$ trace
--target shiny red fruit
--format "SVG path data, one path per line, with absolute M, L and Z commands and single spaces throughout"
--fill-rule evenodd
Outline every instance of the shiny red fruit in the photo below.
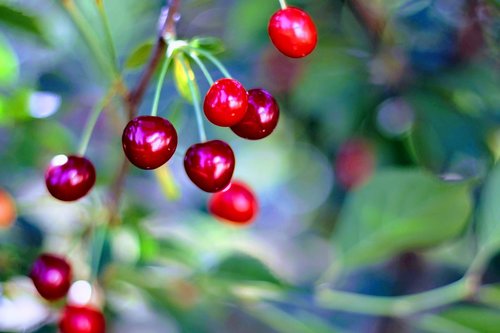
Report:
M 214 140 L 192 145 L 187 151 L 184 160 L 184 166 L 187 174 L 191 181 L 201 189 L 207 192 L 217 192 L 222 190 L 228 186 L 231 180 L 235 166 L 235 156 L 230 146 L 225 142 L 218 140 Z
M 177 133 L 174 127 L 168 120 L 161 117 L 153 116 L 139 116 L 130 121 L 124 129 L 122 137 L 122 144 L 125 154 L 131 163 L 139 168 L 148 170 L 158 168 L 167 162 L 173 155 L 177 147 L 178 140 Z
M 204 112 L 208 120 L 214 124 L 219 126 L 226 127 L 232 126 L 239 122 L 244 116 L 247 110 L 248 96 L 247 92 L 241 83 L 233 79 L 224 78 L 217 81 L 211 86 L 204 99 Z
M 86 306 L 66 306 L 63 311 L 59 326 L 61 333 L 105 333 L 106 331 L 105 319 L 102 313 L 96 309 Z
M 65 296 L 69 290 L 72 277 L 72 272 L 71 267 L 67 261 L 62 257 L 51 254 L 43 254 L 38 257 L 33 266 L 30 273 L 30 276 L 37 290 L 42 297 L 48 300 L 53 301 L 57 300 Z
M 278 124 L 279 114 L 279 107 L 276 101 L 270 93 L 262 89 L 253 89 L 248 91 L 249 96 L 248 101 L 248 108 L 246 113 L 242 120 L 231 128 L 234 133 L 243 138 L 254 140 L 259 140 L 271 134 Z
M 208 205 L 209 211 L 215 216 L 223 220 L 242 225 L 250 224 L 255 218 L 258 212 L 258 202 L 255 195 L 248 185 L 239 181 L 233 181 L 229 186 L 229 187 L 220 192 L 213 194 L 210 199 Z
M 49 166 L 46 171 L 45 176 L 46 187 L 52 196 L 63 201 L 74 201 L 79 199 L 86 195 L 92 188 L 95 183 L 96 177 L 95 169 L 92 163 L 87 158 L 76 156 L 56 155 L 51 161 Z
M 360 186 L 368 180 L 373 173 L 375 166 L 375 155 L 372 145 L 364 139 L 356 138 L 348 141 L 341 146 L 337 155 L 335 166 L 337 180 L 344 188 L 349 189 Z
M 268 27 L 268 32 L 271 40 L 277 49 L 287 56 L 294 58 L 298 58 L 305 57 L 313 51 L 317 43 L 317 32 L 315 24 L 309 15 L 301 9 L 293 7 L 289 7 L 278 11 L 271 17 Z

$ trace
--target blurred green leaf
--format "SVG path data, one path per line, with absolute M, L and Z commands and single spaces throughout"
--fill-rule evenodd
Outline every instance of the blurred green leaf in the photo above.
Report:
M 482 192 L 480 210 L 478 222 L 478 233 L 480 246 L 484 248 L 491 248 L 490 251 L 496 251 L 500 246 L 500 206 L 499 202 L 500 194 L 500 164 L 497 163 L 486 181 Z
M 190 80 L 193 82 L 195 90 L 195 96 L 200 96 L 199 89 L 195 81 L 195 75 L 192 69 L 190 64 L 182 53 L 178 52 L 175 56 L 173 60 L 173 72 L 175 84 L 177 90 L 182 97 L 186 100 L 192 104 L 193 100 L 189 85 Z M 185 68 L 188 70 L 186 74 Z
M 30 98 L 33 92 L 32 90 L 23 88 L 14 92 L 11 96 L 6 98 L 3 102 L 3 106 L 0 109 L 0 125 L 6 125 L 11 124 L 18 121 L 22 121 L 31 119 L 29 104 Z
M 13 83 L 17 80 L 19 72 L 19 65 L 18 60 L 16 55 L 10 46 L 4 38 L 0 34 L 0 86 L 4 86 L 9 85 Z
M 221 39 L 214 37 L 197 37 L 199 38 L 195 38 L 190 41 L 190 45 L 195 48 L 199 48 L 208 51 L 213 54 L 217 54 L 222 53 L 225 49 L 223 42 Z
M 445 183 L 426 173 L 416 170 L 387 170 L 375 175 L 369 183 L 350 194 L 341 214 L 338 228 L 334 236 L 334 241 L 340 252 L 343 264 L 347 267 L 354 267 L 387 259 L 401 252 L 416 248 L 433 246 L 458 236 L 468 221 L 472 205 L 468 186 L 463 183 Z
M 469 306 L 456 306 L 439 314 L 441 315 L 439 316 L 456 323 L 466 328 L 472 329 L 474 332 L 481 333 L 496 333 L 499 331 L 500 323 L 500 312 L 485 308 Z
M 155 176 L 165 197 L 169 200 L 178 200 L 181 195 L 179 187 L 176 183 L 174 178 L 168 165 L 165 165 L 161 167 L 154 170 Z
M 126 60 L 124 65 L 126 69 L 135 69 L 140 67 L 144 65 L 148 61 L 154 46 L 154 40 L 149 40 L 144 42 L 135 48 L 131 53 Z
M 44 32 L 42 28 L 43 26 L 37 17 L 30 14 L 24 12 L 22 9 L 13 7 L 5 3 L 0 3 L 0 23 L 27 33 L 33 35 L 48 45 L 49 41 Z
M 110 235 L 107 226 L 99 226 L 95 228 L 92 238 L 90 242 L 90 252 L 91 256 L 90 260 L 90 264 L 92 271 L 92 276 L 96 277 L 100 276 L 103 271 L 112 260 L 111 247 Z

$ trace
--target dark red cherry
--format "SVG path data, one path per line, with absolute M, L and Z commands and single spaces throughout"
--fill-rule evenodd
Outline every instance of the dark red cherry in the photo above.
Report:
M 95 183 L 96 177 L 95 169 L 92 163 L 87 158 L 77 156 L 56 155 L 51 161 L 46 171 L 45 176 L 46 187 L 52 196 L 63 201 L 74 201 L 79 199 L 86 195 L 91 189 Z
M 158 168 L 167 162 L 173 155 L 177 147 L 178 140 L 177 133 L 173 125 L 165 118 L 154 116 L 139 116 L 130 121 L 124 129 L 122 137 L 122 144 L 125 154 L 132 164 L 139 168 L 148 170 Z
M 218 140 L 214 140 L 192 145 L 187 151 L 184 160 L 184 166 L 187 174 L 191 181 L 201 189 L 207 192 L 217 192 L 222 190 L 228 186 L 231 180 L 235 166 L 235 156 L 230 146 L 225 142 Z
M 355 138 L 349 140 L 342 145 L 338 151 L 335 165 L 336 177 L 340 184 L 347 189 L 351 189 L 359 186 L 366 182 L 370 178 L 374 171 L 375 165 L 375 154 L 372 145 L 366 140 L 359 138 Z
M 293 7 L 287 7 L 276 12 L 271 18 L 268 27 L 268 32 L 271 40 L 277 49 L 287 56 L 295 58 L 305 57 L 313 51 L 317 43 L 317 32 L 315 24 L 309 15 L 301 9 Z
M 246 113 L 242 120 L 231 128 L 234 133 L 241 137 L 252 140 L 256 140 L 261 139 L 271 134 L 277 125 L 279 117 L 279 107 L 276 101 L 270 93 L 262 89 L 253 89 L 248 91 L 248 108 Z
M 218 126 L 227 127 L 234 125 L 240 121 L 245 115 L 247 108 L 248 96 L 247 92 L 241 83 L 233 79 L 224 78 L 217 81 L 211 86 L 204 99 L 204 113 L 209 121 Z
M 212 194 L 208 204 L 209 211 L 215 216 L 223 220 L 242 225 L 250 224 L 255 218 L 258 212 L 258 202 L 255 195 L 248 185 L 240 181 L 233 181 L 227 188 L 220 192 Z
M 62 257 L 51 254 L 41 254 L 34 263 L 29 276 L 32 280 L 37 290 L 42 297 L 50 301 L 58 300 L 66 295 L 69 289 L 72 278 L 72 272 L 71 267 L 67 261 Z
M 67 305 L 63 310 L 61 320 L 60 318 L 59 327 L 61 333 L 106 333 L 106 328 L 105 319 L 102 313 L 96 309 L 88 306 L 75 306 Z

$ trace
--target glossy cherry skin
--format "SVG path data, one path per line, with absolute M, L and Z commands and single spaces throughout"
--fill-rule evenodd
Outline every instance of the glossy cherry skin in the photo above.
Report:
M 50 301 L 54 301 L 63 298 L 69 290 L 72 278 L 72 270 L 70 264 L 62 257 L 51 254 L 41 254 L 34 263 L 29 276 L 32 280 L 37 290 L 42 297 Z
M 335 165 L 336 177 L 339 183 L 346 189 L 352 189 L 363 184 L 370 178 L 374 171 L 376 159 L 372 145 L 366 140 L 359 138 L 355 138 L 347 141 L 341 146 L 338 152 Z
M 227 188 L 220 192 L 213 194 L 209 200 L 208 207 L 209 211 L 216 217 L 225 221 L 240 225 L 247 225 L 253 222 L 259 210 L 257 198 L 248 185 L 240 181 L 233 181 Z
M 219 140 L 214 140 L 192 145 L 187 151 L 184 160 L 184 166 L 187 174 L 191 181 L 201 189 L 207 192 L 217 192 L 222 190 L 229 185 L 235 168 L 235 158 L 232 148 L 226 143 Z
M 248 108 L 246 113 L 242 120 L 231 128 L 234 133 L 243 138 L 254 140 L 258 140 L 266 137 L 271 134 L 278 124 L 279 114 L 279 107 L 273 96 L 265 90 L 261 89 L 253 89 L 248 91 Z
M 86 306 L 75 306 L 67 305 L 63 310 L 62 316 L 59 323 L 59 328 L 62 333 L 106 333 L 106 328 L 105 319 L 102 313 L 96 309 Z
M 317 32 L 315 24 L 309 15 L 301 9 L 293 7 L 287 7 L 276 12 L 269 21 L 268 30 L 269 35 L 272 42 L 278 50 L 287 56 L 294 58 L 300 58 L 308 55 L 315 49 L 317 42 Z
M 173 155 L 177 147 L 178 140 L 177 133 L 173 125 L 165 118 L 154 116 L 139 116 L 130 121 L 124 129 L 122 137 L 122 144 L 125 154 L 131 163 L 139 168 L 149 170 L 158 168 L 167 162 Z
M 46 171 L 45 176 L 46 187 L 52 196 L 63 201 L 74 201 L 79 199 L 86 195 L 91 190 L 95 183 L 96 177 L 95 169 L 92 163 L 87 159 L 83 157 L 70 155 L 71 156 L 61 155 L 56 155 L 51 161 Z
M 217 81 L 211 86 L 205 97 L 203 106 L 204 112 L 208 120 L 217 126 L 226 127 L 232 126 L 239 122 L 244 116 L 247 109 L 248 97 L 248 93 L 241 83 L 233 79 L 224 78 Z

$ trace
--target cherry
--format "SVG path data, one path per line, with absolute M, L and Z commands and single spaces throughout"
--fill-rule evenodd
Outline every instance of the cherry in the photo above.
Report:
M 248 185 L 240 181 L 233 181 L 227 188 L 220 192 L 213 194 L 210 199 L 208 204 L 208 208 L 211 213 L 224 221 L 228 221 L 240 225 L 246 225 L 251 223 L 255 218 L 259 209 L 257 199 L 255 195 Z
M 347 141 L 339 149 L 335 165 L 337 179 L 342 186 L 347 189 L 351 189 L 359 186 L 366 182 L 373 173 L 375 166 L 375 155 L 371 144 L 365 140 L 360 138 L 355 138 Z
M 239 136 L 251 140 L 257 140 L 266 137 L 271 134 L 277 125 L 279 117 L 279 107 L 276 101 L 270 93 L 262 89 L 253 89 L 248 91 L 249 96 L 248 101 L 248 108 L 246 113 L 242 120 L 237 124 L 231 127 L 232 131 Z
M 225 78 L 217 81 L 211 86 L 204 99 L 204 113 L 209 121 L 216 125 L 224 127 L 229 127 L 234 125 L 240 121 L 244 116 L 247 110 L 248 96 L 247 92 L 241 83 L 233 79 Z
M 105 333 L 106 329 L 105 319 L 102 313 L 96 309 L 88 306 L 76 306 L 68 305 L 63 309 L 63 313 L 59 325 L 61 333 Z
M 214 140 L 192 145 L 187 151 L 184 160 L 184 166 L 187 174 L 191 181 L 201 189 L 207 192 L 217 192 L 222 190 L 228 186 L 231 180 L 235 166 L 235 156 L 230 146 L 225 142 L 218 140 Z
M 6 191 L 0 188 L 0 228 L 7 228 L 11 226 L 14 222 L 16 218 L 17 212 L 16 206 L 14 201 L 10 194 Z
M 62 257 L 51 254 L 43 254 L 38 257 L 34 263 L 30 273 L 30 276 L 37 290 L 42 297 L 50 301 L 58 300 L 66 295 L 69 289 L 72 278 L 72 272 L 70 264 Z
M 131 120 L 124 129 L 122 137 L 122 144 L 125 154 L 132 164 L 142 169 L 150 170 L 158 168 L 167 162 L 173 155 L 176 149 L 178 141 L 177 133 L 174 127 L 168 120 L 161 117 L 153 116 L 140 116 Z
M 294 58 L 298 58 L 305 57 L 313 51 L 317 43 L 317 32 L 315 24 L 309 15 L 301 9 L 293 7 L 287 7 L 276 12 L 271 18 L 268 27 L 268 32 L 272 42 L 278 50 L 287 56 Z
M 92 163 L 84 157 L 76 156 L 56 155 L 51 161 L 49 166 L 46 171 L 45 176 L 46 187 L 52 196 L 63 201 L 74 201 L 79 199 L 86 195 L 91 189 L 95 183 L 96 177 L 95 169 Z

